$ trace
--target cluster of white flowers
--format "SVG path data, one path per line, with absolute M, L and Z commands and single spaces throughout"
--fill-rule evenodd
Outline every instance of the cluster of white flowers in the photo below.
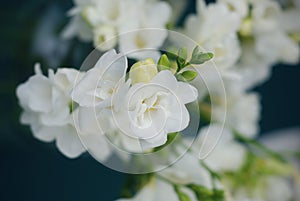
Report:
M 127 199 L 120 199 L 117 201 L 163 201 L 167 200 L 178 201 L 216 200 L 241 201 L 251 200 L 256 201 L 287 201 L 294 199 L 289 178 L 294 174 L 299 177 L 293 167 L 280 161 L 283 157 L 260 144 L 255 139 L 259 133 L 260 104 L 258 95 L 250 90 L 267 79 L 273 65 L 279 62 L 295 65 L 299 60 L 299 47 L 300 25 L 298 19 L 300 6 L 299 1 L 295 0 L 288 4 L 273 0 L 219 0 L 214 3 L 206 4 L 204 0 L 197 0 L 196 13 L 186 16 L 183 28 L 174 28 L 191 39 L 195 43 L 189 43 L 174 53 L 161 55 L 160 49 L 165 42 L 166 50 L 174 48 L 177 38 L 168 37 L 167 23 L 178 18 L 178 6 L 157 0 L 74 0 L 75 6 L 68 14 L 73 18 L 62 34 L 66 38 L 76 36 L 85 41 L 93 41 L 95 47 L 101 51 L 106 51 L 88 71 L 84 72 L 73 69 L 61 68 L 55 73 L 50 69 L 47 78 L 36 65 L 35 74 L 17 88 L 17 94 L 20 104 L 24 111 L 21 116 L 21 122 L 29 125 L 35 137 L 46 142 L 55 140 L 58 148 L 65 156 L 72 158 L 77 157 L 87 150 L 99 161 L 103 161 L 115 154 L 128 163 L 128 158 L 117 152 L 124 152 L 134 154 L 148 154 L 157 152 L 159 157 L 152 161 L 166 160 L 169 167 L 158 165 L 161 171 L 149 176 L 145 185 L 133 190 L 136 194 Z M 193 115 L 201 116 L 201 126 L 197 131 L 197 140 L 182 134 L 190 126 Z M 196 103 L 200 112 L 188 110 L 187 104 Z M 269 155 L 266 159 L 256 154 L 257 150 Z M 130 67 L 127 58 L 138 60 Z M 169 145 L 172 153 L 165 153 L 164 148 Z M 178 141 L 172 137 L 180 135 Z M 118 48 L 119 54 L 112 48 Z M 149 162 L 149 166 L 156 165 Z M 185 152 L 184 156 L 178 156 Z
M 197 99 L 197 90 L 190 84 L 183 82 L 179 82 L 171 71 L 167 70 L 158 71 L 157 66 L 152 59 L 138 62 L 132 66 L 129 75 L 129 79 L 126 80 L 127 58 L 122 54 L 117 54 L 114 49 L 100 57 L 94 67 L 84 73 L 73 69 L 60 69 L 55 73 L 49 69 L 49 78 L 43 76 L 38 66 L 36 67 L 36 75 L 32 76 L 28 81 L 18 87 L 17 94 L 24 112 L 21 118 L 21 122 L 30 125 L 35 136 L 39 139 L 46 141 L 56 140 L 58 148 L 68 157 L 75 157 L 81 154 L 85 149 L 80 143 L 79 136 L 89 150 L 93 151 L 94 144 L 89 142 L 89 138 L 101 143 L 103 152 L 95 150 L 100 154 L 99 159 L 108 156 L 107 145 L 103 145 L 105 141 L 105 135 L 127 151 L 142 152 L 165 144 L 169 133 L 182 131 L 188 126 L 190 117 L 185 105 Z
M 121 52 L 129 53 L 132 58 L 142 59 L 148 56 L 158 58 L 159 56 L 157 51 L 138 53 L 136 51 L 144 49 L 158 49 L 163 43 L 167 36 L 165 29 L 171 17 L 171 7 L 167 2 L 155 0 L 78 0 L 74 0 L 75 6 L 68 14 L 73 17 L 71 21 L 64 31 L 63 37 L 68 38 L 78 35 L 82 39 L 86 41 L 93 41 L 95 47 L 103 51 L 111 49 L 118 45 Z M 147 29 L 159 29 L 158 33 L 155 31 L 147 31 Z

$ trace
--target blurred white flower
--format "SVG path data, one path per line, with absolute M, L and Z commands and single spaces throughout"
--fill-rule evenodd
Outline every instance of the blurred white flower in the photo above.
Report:
M 36 73 L 34 76 L 30 77 L 28 81 L 18 86 L 17 91 L 17 96 L 21 106 L 24 110 L 21 116 L 21 123 L 30 125 L 30 126 L 34 136 L 40 140 L 47 142 L 55 140 L 58 148 L 65 156 L 72 158 L 79 156 L 81 153 L 85 152 L 85 148 L 83 147 L 77 134 L 77 132 L 72 121 L 72 117 L 70 109 L 72 102 L 70 95 L 71 90 L 76 80 L 81 78 L 83 74 L 74 69 L 60 69 L 55 73 L 51 70 L 49 70 L 49 78 L 43 75 L 38 64 L 35 68 Z
M 100 50 L 103 51 L 110 49 L 111 49 L 116 46 L 117 42 L 116 31 L 114 27 L 112 26 L 107 25 L 103 25 L 103 26 L 96 27 L 93 31 L 94 37 L 93 41 L 94 43 L 94 47 L 95 47 Z
M 234 200 L 239 201 L 251 200 L 256 201 L 288 201 L 292 200 L 293 196 L 293 193 L 288 179 L 278 176 L 269 176 L 269 177 L 262 179 L 261 183 L 259 183 L 254 187 L 256 188 L 251 191 L 251 193 L 245 189 L 243 187 L 235 192 L 234 196 Z
M 210 4 L 206 6 L 204 1 L 198 0 L 198 15 L 189 15 L 185 23 L 185 28 L 184 33 L 192 39 L 201 47 L 206 51 L 214 53 L 213 61 L 216 63 L 217 67 L 221 69 L 225 69 L 233 66 L 237 61 L 240 55 L 239 42 L 237 36 L 237 32 L 240 26 L 241 22 L 241 17 L 236 13 L 230 11 L 227 5 L 221 2 Z
M 221 97 L 217 100 L 212 100 L 212 102 L 217 103 L 212 110 L 212 121 L 215 122 L 225 123 L 226 126 L 233 129 L 240 134 L 247 137 L 252 138 L 258 135 L 258 123 L 260 115 L 260 109 L 259 96 L 254 93 L 246 93 L 243 92 L 235 94 L 226 94 L 226 100 Z M 226 118 L 224 120 L 224 114 L 226 114 Z M 213 99 L 217 97 L 212 96 Z
M 180 18 L 181 17 L 186 13 L 184 13 L 186 10 L 189 2 L 188 1 L 176 0 L 167 0 L 172 8 L 171 11 L 172 9 L 172 14 L 170 19 L 170 23 L 172 23 L 172 25 L 176 25 L 176 24 Z
M 160 54 L 159 49 L 163 43 L 167 36 L 167 30 L 163 29 L 154 29 L 140 28 L 142 29 L 137 29 L 131 30 L 127 32 L 123 32 L 119 37 L 119 48 L 121 52 L 125 52 L 123 53 L 129 56 L 128 57 L 140 60 L 148 58 L 152 58 L 156 61 L 158 61 Z
M 262 55 L 258 54 L 255 48 L 255 44 L 253 42 L 249 41 L 250 42 L 243 42 L 241 48 L 242 46 L 242 54 L 240 58 L 240 61 L 235 65 L 236 66 L 232 69 L 240 75 L 240 79 L 232 83 L 231 85 L 232 89 L 234 87 L 239 89 L 236 90 L 247 90 L 251 89 L 264 82 L 271 76 L 271 69 L 272 65 L 270 61 L 266 60 Z
M 285 8 L 279 18 L 279 23 L 284 30 L 289 33 L 293 33 L 297 35 L 299 38 L 300 32 L 300 21 L 294 19 L 299 19 L 300 17 L 300 1 L 298 0 L 292 0 L 292 4 L 294 4 L 293 6 Z M 283 1 L 288 4 L 290 2 Z
M 162 45 L 167 35 L 166 31 L 158 31 L 155 34 L 154 31 L 130 34 L 130 32 L 142 29 L 149 28 L 165 29 L 171 15 L 171 8 L 169 4 L 163 1 L 129 0 L 101 0 L 97 1 L 91 0 L 85 0 L 81 1 L 75 1 L 75 7 L 68 14 L 73 17 L 70 23 L 64 31 L 63 35 L 65 38 L 69 38 L 78 35 L 85 40 L 91 40 L 93 39 L 95 47 L 102 51 L 109 50 L 119 43 L 121 52 L 128 53 L 132 53 L 132 51 L 148 48 L 157 49 Z M 157 58 L 158 53 L 155 49 L 155 52 L 147 55 L 136 53 L 134 54 L 128 54 L 129 57 L 144 59 L 154 54 Z
M 235 12 L 241 16 L 242 17 L 246 17 L 248 14 L 248 1 L 246 0 L 238 0 L 240 1 L 232 0 L 219 0 L 219 2 L 221 2 L 226 3 L 229 7 L 231 11 Z
M 267 0 L 261 1 L 255 1 L 251 2 L 252 9 L 251 12 L 252 34 L 254 41 L 256 53 L 271 64 L 282 62 L 290 64 L 294 64 L 298 62 L 300 53 L 299 46 L 295 40 L 289 34 L 295 34 L 295 30 L 296 31 L 300 29 L 299 25 L 296 23 L 292 23 L 295 21 L 285 15 L 285 12 L 277 1 Z M 293 30 L 290 28 L 292 25 L 295 29 Z
M 257 35 L 256 40 L 256 49 L 258 54 L 266 60 L 269 61 L 273 62 L 278 61 L 291 64 L 297 64 L 299 60 L 300 51 L 299 49 L 299 45 L 294 41 L 285 33 L 279 30 L 275 30 L 271 32 L 273 33 L 261 34 Z
M 275 1 L 271 0 L 267 0 L 257 1 L 257 0 L 252 3 L 253 7 L 251 13 L 254 27 L 253 28 L 255 33 L 265 32 L 269 32 L 274 30 L 278 28 L 278 21 L 281 10 L 280 5 Z
M 258 78 L 250 76 L 257 74 L 252 71 L 248 72 L 246 71 L 242 72 L 241 69 L 232 68 L 235 72 L 228 76 L 230 74 L 220 74 L 217 68 L 209 62 L 196 68 L 199 76 L 195 80 L 190 83 L 197 88 L 199 92 L 199 99 L 200 113 L 206 115 L 210 118 L 209 121 L 219 123 L 225 123 L 226 127 L 233 129 L 243 135 L 249 137 L 255 137 L 258 133 L 258 123 L 260 116 L 260 109 L 259 96 L 254 93 L 247 93 L 246 91 L 248 86 L 255 82 Z M 252 69 L 250 65 L 248 69 Z M 264 70 L 263 65 L 261 70 Z M 208 103 L 206 99 L 210 100 Z M 257 66 L 258 69 L 261 66 Z M 250 62 L 255 62 L 255 60 Z
M 135 15 L 133 21 L 125 23 L 120 27 L 120 33 L 119 39 L 120 51 L 125 53 L 129 57 L 134 58 L 139 60 L 149 58 L 153 58 L 156 62 L 160 56 L 159 49 L 165 41 L 167 36 L 167 32 L 166 27 L 167 23 L 170 19 L 171 15 L 171 8 L 169 4 L 165 2 L 161 1 L 151 1 L 139 0 L 141 1 L 136 1 L 134 6 L 135 10 L 133 11 Z
M 183 185 L 194 184 L 205 186 L 207 188 L 211 189 L 212 187 L 212 182 L 211 177 L 209 173 L 205 168 L 201 166 L 199 157 L 198 157 L 196 153 L 187 152 L 187 153 L 175 163 L 167 168 L 157 173 L 157 174 L 166 179 L 174 183 L 175 184 L 179 184 Z M 186 139 L 189 140 L 191 139 Z
M 180 201 L 172 185 L 168 183 L 167 182 L 157 178 L 153 178 L 152 181 L 148 184 L 132 198 L 126 199 L 119 199 L 115 201 L 164 201 L 168 200 L 173 201 Z M 189 196 L 190 200 L 191 201 L 197 201 L 196 197 L 195 196 L 191 191 L 184 188 L 182 190 Z
M 199 138 L 193 146 L 193 148 L 200 158 L 204 158 L 204 162 L 213 170 L 219 172 L 224 172 L 237 171 L 243 164 L 245 160 L 246 154 L 246 150 L 244 146 L 235 141 L 234 136 L 228 128 L 224 127 L 220 124 L 212 124 L 209 126 L 205 127 L 200 130 L 199 134 Z

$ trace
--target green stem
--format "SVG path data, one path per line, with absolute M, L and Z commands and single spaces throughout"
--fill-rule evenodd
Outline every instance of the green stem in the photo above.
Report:
M 236 132 L 234 133 L 236 140 L 237 140 L 243 143 L 247 144 L 252 145 L 264 152 L 270 156 L 281 162 L 287 163 L 285 162 L 287 162 L 285 158 L 280 154 L 270 149 L 261 143 L 254 139 L 248 138 L 245 137 L 241 135 Z

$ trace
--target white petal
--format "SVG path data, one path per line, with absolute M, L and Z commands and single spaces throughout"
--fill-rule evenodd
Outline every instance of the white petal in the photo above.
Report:
M 57 127 L 51 127 L 45 126 L 38 124 L 33 124 L 31 127 L 31 129 L 33 133 L 34 137 L 35 137 L 40 140 L 45 142 L 49 142 L 53 141 L 56 137 L 57 131 Z
M 185 106 L 181 104 L 177 105 L 175 105 L 175 107 L 173 106 L 170 111 L 172 111 L 171 112 L 168 117 L 165 126 L 165 128 L 168 133 L 177 132 L 184 130 L 189 125 L 190 119 L 189 113 Z
M 121 54 L 116 54 L 115 50 L 111 50 L 103 55 L 98 61 L 95 65 L 95 67 L 88 71 L 82 79 L 76 86 L 73 90 L 72 95 L 73 100 L 79 103 L 80 106 L 92 107 L 101 104 L 108 96 L 107 91 L 113 91 L 112 84 L 113 82 L 113 87 L 117 87 L 118 82 L 125 78 L 125 75 L 127 67 L 127 60 L 125 56 Z M 102 97 L 97 97 L 101 91 L 106 95 Z M 101 83 L 103 84 L 100 87 L 99 84 Z
M 168 90 L 175 92 L 176 91 L 177 81 L 175 77 L 172 73 L 171 71 L 167 70 L 162 70 L 164 71 L 160 71 L 152 80 L 151 83 L 154 83 L 159 85 L 167 89 Z
M 105 136 L 106 135 L 99 135 L 93 134 L 91 135 L 81 135 L 80 138 L 83 143 L 87 149 L 87 150 L 92 156 L 98 160 L 103 161 L 107 160 L 108 158 L 111 154 L 111 149 L 109 145 Z
M 198 90 L 196 88 L 189 84 L 181 82 L 178 82 L 177 88 L 176 90 L 176 94 L 180 101 L 184 104 L 190 103 L 196 100 L 197 100 L 198 94 Z
M 55 129 L 56 135 L 56 144 L 57 148 L 61 151 L 59 152 L 63 153 L 66 157 L 71 158 L 75 158 L 79 156 L 86 151 L 80 140 L 76 130 L 72 125 L 67 125 L 63 127 L 58 127 Z

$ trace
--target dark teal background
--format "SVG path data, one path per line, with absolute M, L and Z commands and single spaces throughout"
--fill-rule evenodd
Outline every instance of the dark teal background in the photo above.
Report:
M 0 94 L 1 98 L 0 129 L 0 201 L 15 201 L 19 200 L 26 201 L 44 201 L 75 200 L 84 201 L 88 200 L 111 201 L 118 198 L 122 182 L 125 175 L 108 169 L 97 162 L 86 154 L 74 160 L 67 159 L 59 153 L 53 144 L 45 144 L 33 138 L 28 127 L 21 126 L 18 119 L 20 111 L 15 95 L 15 87 L 21 82 L 25 81 L 32 73 L 33 64 L 37 61 L 41 62 L 43 66 L 80 66 L 82 60 L 93 48 L 89 45 L 80 43 L 75 39 L 69 42 L 56 41 L 49 55 L 54 58 L 48 61 L 41 55 L 47 43 L 42 38 L 36 46 L 37 51 L 33 50 L 34 43 L 33 39 L 38 28 L 43 25 L 57 34 L 68 20 L 64 13 L 72 7 L 72 0 L 54 0 L 50 1 L 34 0 L 11 0 L 1 2 L 0 18 L 1 22 L 1 32 L 0 36 L 1 52 Z M 262 133 L 289 127 L 300 126 L 300 66 L 288 66 L 278 65 L 274 70 L 272 79 L 256 89 L 261 95 L 262 109 L 262 119 L 260 123 Z M 189 10 L 194 11 L 193 1 L 191 1 Z M 45 15 L 52 16 L 45 19 Z M 56 28 L 51 30 L 51 25 Z

